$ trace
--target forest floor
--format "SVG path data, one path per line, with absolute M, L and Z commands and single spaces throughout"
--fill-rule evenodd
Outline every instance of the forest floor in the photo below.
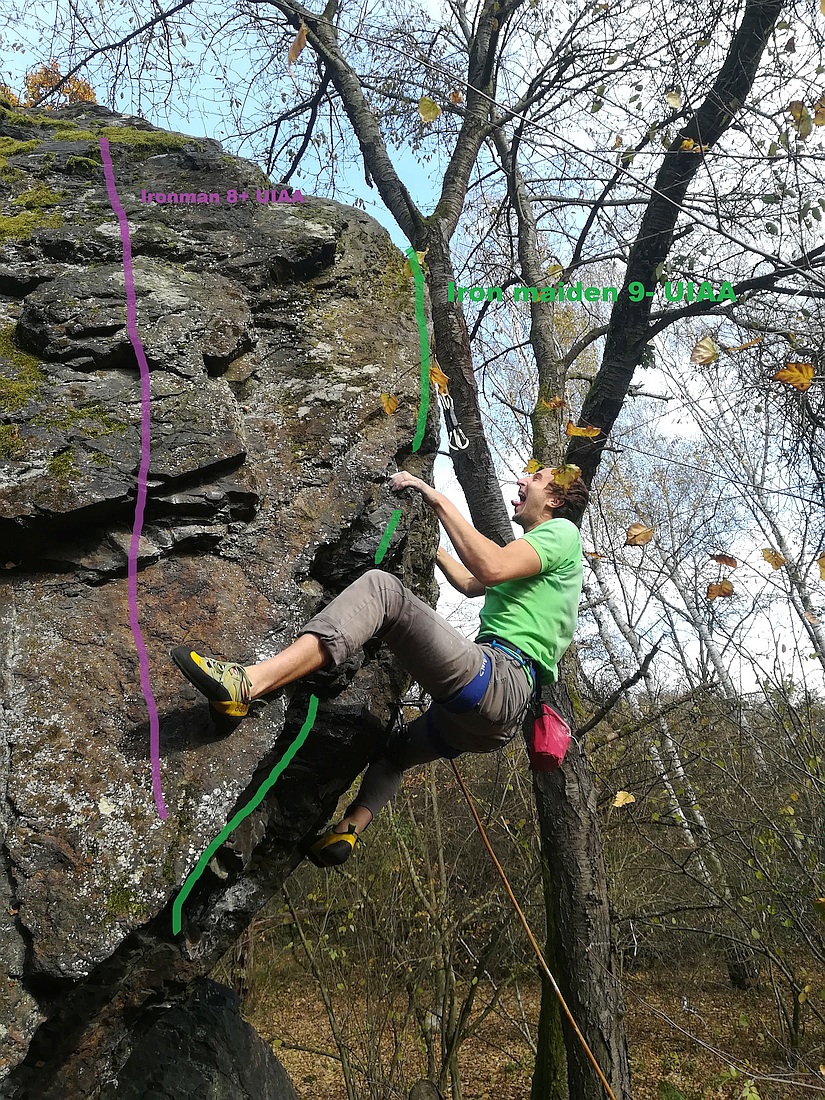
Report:
M 804 1055 L 795 1070 L 789 1063 L 782 1048 L 775 996 L 770 987 L 744 992 L 731 989 L 725 974 L 706 965 L 673 970 L 639 971 L 626 975 L 627 1022 L 634 1100 L 788 1100 L 825 1098 L 825 1077 L 818 1070 L 825 1061 L 825 1029 L 810 1016 L 803 1044 Z M 324 1055 L 337 1053 L 325 1006 L 314 982 L 296 966 L 285 966 L 265 976 L 258 973 L 253 995 L 245 1003 L 245 1016 L 265 1040 L 271 1042 L 293 1081 L 300 1100 L 344 1100 L 346 1093 L 338 1059 Z M 520 1019 L 523 1011 L 533 1034 L 538 1016 L 540 989 L 521 986 L 520 1009 L 514 994 L 502 997 L 502 1012 L 489 1015 L 476 1036 L 462 1045 L 459 1057 L 464 1100 L 528 1100 L 533 1057 L 525 1039 L 507 1018 Z M 335 995 L 339 1024 L 351 1046 L 354 1066 L 366 1057 L 365 1009 L 362 994 L 350 988 L 346 1000 L 340 988 Z M 426 1069 L 416 1035 L 411 1033 L 406 1041 L 389 1040 L 403 1063 L 405 1080 L 412 1081 Z M 395 1100 L 403 1094 L 364 1090 L 356 1071 L 358 1100 Z M 406 1004 L 398 1004 L 400 1018 Z

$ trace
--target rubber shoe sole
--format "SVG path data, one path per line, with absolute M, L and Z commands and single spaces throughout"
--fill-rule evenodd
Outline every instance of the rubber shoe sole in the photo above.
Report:
M 359 838 L 354 830 L 354 826 L 350 826 L 350 832 L 342 834 L 330 831 L 313 843 L 309 844 L 305 850 L 307 856 L 317 867 L 341 866 L 349 859 Z
M 232 690 L 208 671 L 210 666 L 220 673 L 225 669 L 232 668 L 238 669 L 240 674 L 236 677 L 239 695 L 249 694 L 250 688 L 248 678 L 237 663 L 215 661 L 209 658 L 204 658 L 186 646 L 178 646 L 171 650 L 171 658 L 180 671 L 210 702 L 213 717 L 223 719 L 241 719 L 247 715 L 251 699 L 235 698 Z

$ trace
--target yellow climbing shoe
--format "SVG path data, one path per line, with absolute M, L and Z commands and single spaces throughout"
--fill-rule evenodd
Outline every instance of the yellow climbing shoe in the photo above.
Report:
M 315 865 L 320 867 L 335 866 L 341 865 L 348 860 L 358 840 L 358 835 L 354 824 L 349 824 L 347 833 L 339 833 L 331 830 L 307 848 L 306 854 Z
M 220 661 L 202 656 L 185 646 L 177 646 L 170 652 L 173 661 L 185 677 L 209 699 L 212 710 L 218 717 L 241 718 L 247 715 L 251 701 L 251 682 L 243 667 L 236 663 Z

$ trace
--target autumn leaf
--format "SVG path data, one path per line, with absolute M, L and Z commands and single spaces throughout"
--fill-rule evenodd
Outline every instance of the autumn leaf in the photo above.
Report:
M 669 106 L 674 109 L 678 109 L 682 104 L 682 98 L 681 93 L 677 90 L 673 89 L 667 91 L 665 97 Z
M 719 349 L 711 336 L 705 336 L 698 341 L 691 352 L 690 362 L 699 365 L 706 365 L 715 361 L 719 356 Z
M 584 551 L 585 555 L 590 558 L 598 560 L 601 560 L 602 555 L 596 552 Z
M 575 425 L 572 421 L 568 421 L 565 430 L 567 437 L 577 437 L 594 438 L 601 434 L 601 429 L 594 427 L 580 427 Z
M 531 457 L 528 461 L 523 471 L 525 473 L 532 474 L 543 468 L 543 465 L 536 459 Z
M 452 104 L 457 105 L 463 103 L 463 95 L 461 91 L 456 89 L 451 91 L 449 97 Z
M 620 790 L 616 794 L 612 804 L 613 807 L 620 808 L 636 802 L 635 796 L 629 792 L 624 790 Z
M 622 147 L 623 141 L 621 135 L 617 135 L 612 148 L 615 149 Z
M 426 96 L 422 96 L 418 102 L 418 107 L 419 115 L 423 123 L 428 124 L 434 122 L 442 113 L 440 106 L 433 100 Z
M 409 258 L 406 258 L 403 267 L 403 274 L 408 277 L 415 277 L 415 272 L 414 272 Z M 428 251 L 428 249 L 422 252 L 416 250 L 416 256 L 419 266 L 423 268 L 424 261 Z
M 581 468 L 574 464 L 566 464 L 552 469 L 553 481 L 566 491 L 581 475 Z
M 556 281 L 563 271 L 562 265 L 555 263 L 547 267 L 546 278 L 551 281 Z
M 721 350 L 728 354 L 738 351 L 744 350 L 760 343 L 764 339 L 763 335 L 737 346 L 731 347 L 722 347 Z
M 818 564 L 820 575 L 820 579 L 825 580 L 825 553 L 822 553 L 816 561 L 817 566 Z
M 446 394 L 448 386 L 448 378 L 440 368 L 434 357 L 431 357 L 431 363 L 429 371 L 429 375 L 430 383 L 436 385 L 440 394 Z
M 732 568 L 737 568 L 738 563 L 736 558 L 726 554 L 717 554 L 715 555 L 711 555 L 711 559 L 719 564 Z
M 708 601 L 712 601 L 718 597 L 723 597 L 728 598 L 733 595 L 734 589 L 731 581 L 725 579 L 718 583 L 712 583 L 708 585 L 707 592 L 707 597 Z
M 800 138 L 804 140 L 809 136 L 813 128 L 813 122 L 809 113 L 802 100 L 796 100 L 790 103 L 788 109 L 792 117 L 794 123 L 794 127 Z
M 819 126 L 825 125 L 825 94 L 823 94 L 816 103 L 813 104 L 814 116 L 814 125 Z
M 769 547 L 762 550 L 762 557 L 771 565 L 774 570 L 777 570 L 782 567 L 786 560 L 781 554 Z
M 385 393 L 381 393 L 381 403 L 384 410 L 387 415 L 392 415 L 397 410 L 399 403 L 398 398 L 393 395 Z
M 559 409 L 567 405 L 567 402 L 562 397 L 557 395 L 552 397 L 549 402 L 541 398 L 540 403 L 545 407 L 552 410 Z
M 306 44 L 308 27 L 302 22 L 296 35 L 290 47 L 287 60 L 289 65 L 296 61 L 300 55 Z
M 641 546 L 650 542 L 654 534 L 654 529 L 638 522 L 630 525 L 627 530 L 625 546 Z
M 810 387 L 814 374 L 814 368 L 810 363 L 786 363 L 784 368 L 778 371 L 772 376 L 773 380 L 780 381 L 797 389 L 801 392 L 806 392 Z
M 820 625 L 820 621 L 818 617 L 813 613 L 808 611 L 804 611 L 804 616 L 807 621 L 813 625 Z

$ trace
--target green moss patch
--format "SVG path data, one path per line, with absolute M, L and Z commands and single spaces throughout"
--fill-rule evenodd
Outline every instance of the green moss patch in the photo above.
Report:
M 73 155 L 68 157 L 66 161 L 66 169 L 70 174 L 77 175 L 96 176 L 102 167 L 102 160 Z
M 73 449 L 68 449 L 51 456 L 47 461 L 47 470 L 50 476 L 55 479 L 66 482 L 75 476 L 78 472 Z
M 15 372 L 15 378 L 0 373 L 0 408 L 9 411 L 14 411 L 22 408 L 30 401 L 39 397 L 44 380 L 41 368 L 41 361 L 34 356 L 22 351 L 14 342 L 15 325 L 8 325 L 0 330 L 0 358 L 9 361 Z
M 127 425 L 123 422 L 112 417 L 97 403 L 77 408 L 66 406 L 51 410 L 32 419 L 34 425 L 66 431 L 76 428 L 87 438 L 94 439 L 113 434 L 125 432 Z
M 3 135 L 0 139 L 0 178 L 7 181 L 22 177 L 23 173 L 18 169 L 12 167 L 7 164 L 7 157 L 23 154 L 35 150 L 40 143 L 36 140 L 22 141 Z
M 0 221 L 0 244 L 12 240 L 25 241 L 31 237 L 36 228 L 55 228 L 63 225 L 63 218 L 61 214 L 44 215 L 40 209 L 34 210 L 27 210 L 19 214 L 5 217 Z
M 30 188 L 12 200 L 12 205 L 20 206 L 30 210 L 57 205 L 65 195 L 66 191 L 54 191 L 43 183 L 39 183 Z
M 0 459 L 11 459 L 20 457 L 25 452 L 26 448 L 25 444 L 20 435 L 18 425 L 0 425 Z

